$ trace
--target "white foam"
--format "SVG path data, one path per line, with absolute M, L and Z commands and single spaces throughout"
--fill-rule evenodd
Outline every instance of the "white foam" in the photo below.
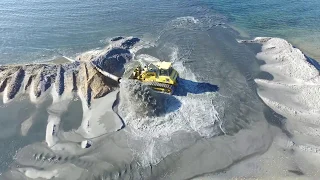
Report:
M 196 18 L 192 16 L 187 16 L 183 17 L 179 17 L 171 21 L 167 24 L 167 27 L 172 28 L 187 28 L 185 29 L 193 28 L 199 24 L 200 23 L 199 19 Z
M 135 58 L 135 54 L 140 50 L 144 48 L 148 48 L 156 46 L 155 45 L 154 43 L 150 41 L 142 40 L 140 38 L 140 42 L 130 49 L 130 51 L 133 55 L 133 59 Z
M 213 16 L 209 14 L 201 13 L 202 15 L 198 17 L 189 16 L 179 17 L 176 18 L 172 20 L 167 23 L 165 28 L 162 32 L 161 34 L 165 32 L 166 31 L 174 29 L 178 29 L 197 30 L 206 30 L 211 28 L 214 26 L 220 25 L 225 28 L 227 27 L 223 26 L 224 23 L 221 21 L 225 21 L 223 17 L 214 15 Z
M 141 63 L 147 63 L 158 62 L 159 60 L 159 59 L 154 57 L 150 55 L 145 54 L 141 54 L 137 56 L 136 59 Z
M 129 143 L 133 150 L 141 160 L 142 164 L 154 163 L 155 164 L 161 160 L 164 157 L 172 153 L 180 150 L 192 144 L 198 137 L 192 134 L 196 133 L 201 137 L 209 138 L 218 134 L 221 133 L 220 127 L 221 123 L 219 116 L 212 103 L 212 99 L 216 94 L 208 92 L 204 94 L 188 94 L 185 96 L 173 96 L 176 100 L 168 98 L 165 105 L 167 113 L 159 117 L 142 117 L 135 114 L 136 112 L 131 107 L 131 105 L 136 106 L 138 102 L 123 102 L 129 99 L 121 99 L 119 111 L 125 121 L 131 129 L 127 131 L 130 135 L 131 139 Z M 173 47 L 170 61 L 174 62 L 173 66 L 179 73 L 180 77 L 195 81 L 196 81 L 195 75 L 189 69 L 184 66 L 182 60 L 178 58 L 179 49 L 177 47 Z M 138 55 L 145 61 L 160 61 L 155 58 L 148 55 Z M 175 135 L 179 143 L 172 144 L 172 139 Z M 143 145 L 136 145 L 136 141 L 143 142 Z M 120 93 L 124 93 L 124 89 L 120 89 Z M 183 137 L 189 136 L 188 140 L 183 138 Z M 181 132 L 183 135 L 179 135 Z

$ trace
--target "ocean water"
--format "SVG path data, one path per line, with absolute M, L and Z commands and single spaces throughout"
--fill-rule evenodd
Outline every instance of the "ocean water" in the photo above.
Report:
M 195 1 L 191 2 L 179 1 L 168 1 L 164 2 L 160 1 L 97 1 L 93 2 L 87 1 L 80 2 L 71 0 L 62 2 L 54 1 L 45 1 L 39 0 L 22 2 L 13 0 L 5 0 L 0 2 L 0 25 L 1 39 L 0 43 L 1 61 L 5 63 L 10 62 L 26 62 L 50 59 L 61 54 L 70 55 L 103 45 L 105 39 L 118 35 L 123 35 L 144 36 L 149 37 L 165 27 L 167 22 L 177 17 L 190 16 L 206 16 L 211 19 L 214 16 L 218 16 L 227 22 L 233 24 L 241 29 L 251 36 L 273 36 L 286 38 L 308 52 L 316 58 L 319 46 L 319 13 L 318 8 L 320 2 L 315 0 L 301 1 L 257 1 L 253 0 L 244 2 L 222 1 Z
M 66 1 L 62 2 L 58 1 L 44 1 L 40 0 L 23 2 L 17 1 L 2 1 L 0 5 L 1 9 L 1 59 L 4 63 L 13 62 L 29 62 L 50 59 L 54 56 L 65 55 L 70 55 L 103 46 L 108 38 L 120 35 L 142 36 L 154 33 L 159 29 L 163 28 L 166 22 L 176 17 L 182 17 L 187 8 L 186 3 L 172 2 L 163 3 L 159 1 L 97 1 L 93 2 L 89 1 Z
M 204 5 L 226 16 L 229 22 L 244 31 L 249 35 L 254 37 L 261 36 L 281 37 L 286 39 L 303 50 L 307 54 L 319 59 L 319 49 L 320 45 L 319 43 L 320 37 L 319 33 L 320 27 L 320 22 L 319 18 L 320 14 L 319 8 L 320 2 L 316 0 L 296 1 L 285 0 L 281 1 L 273 0 L 261 1 L 251 0 L 243 2 L 225 1 L 211 1 L 203 1 Z
M 61 113 L 61 133 L 57 144 L 48 148 L 46 144 L 46 124 L 50 117 L 52 99 L 39 104 L 30 102 L 27 97 L 6 104 L 0 103 L 0 153 L 0 178 L 9 179 L 38 179 L 42 178 L 81 179 L 188 179 L 206 176 L 206 178 L 255 177 L 283 176 L 298 177 L 300 172 L 309 175 L 317 171 L 303 169 L 301 164 L 283 165 L 283 171 L 271 174 L 265 173 L 273 166 L 264 164 L 260 166 L 252 162 L 237 166 L 242 162 L 265 153 L 276 141 L 277 134 L 284 132 L 291 137 L 284 125 L 286 118 L 275 112 L 262 101 L 257 93 L 255 78 L 272 79 L 271 75 L 260 71 L 261 61 L 257 60 L 256 55 L 261 49 L 259 45 L 246 46 L 238 43 L 237 39 L 247 39 L 257 36 L 274 36 L 284 38 L 298 47 L 315 60 L 319 57 L 319 2 L 314 0 L 300 2 L 292 1 L 257 1 L 253 0 L 244 2 L 199 0 L 190 2 L 177 0 L 167 1 L 150 1 L 146 0 L 128 1 L 81 1 L 34 0 L 30 1 L 2 0 L 0 4 L 0 64 L 20 64 L 61 60 L 63 56 L 74 58 L 78 56 L 95 55 L 93 50 L 105 53 L 108 58 L 127 56 L 117 51 L 108 51 L 118 49 L 119 43 L 109 41 L 112 37 L 125 36 L 139 37 L 141 43 L 130 48 L 130 62 L 162 60 L 171 61 L 180 75 L 179 87 L 173 96 L 147 94 L 142 87 L 131 82 L 125 82 L 120 85 L 119 95 L 109 94 L 96 102 L 92 109 L 85 109 L 83 99 L 73 98 L 70 104 L 62 102 L 57 108 Z M 145 115 L 144 110 L 150 108 L 148 99 L 151 95 L 157 101 L 166 100 L 159 105 L 162 115 Z M 110 112 L 118 114 L 125 126 L 119 131 L 107 131 L 111 118 Z M 99 127 L 89 134 L 81 132 L 81 120 L 93 119 L 93 126 Z M 92 143 L 90 148 L 84 150 L 79 146 L 84 139 Z M 275 152 L 288 152 L 288 157 L 294 153 L 282 146 Z M 104 106 L 109 112 L 104 114 Z M 106 45 L 109 49 L 103 49 Z

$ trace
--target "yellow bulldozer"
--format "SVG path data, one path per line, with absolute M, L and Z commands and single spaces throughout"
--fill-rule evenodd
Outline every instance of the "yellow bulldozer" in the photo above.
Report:
M 151 87 L 153 89 L 157 91 L 165 93 L 172 94 L 174 90 L 177 85 L 178 76 L 179 76 L 178 72 L 172 67 L 172 62 L 158 61 L 157 62 L 153 62 L 143 66 L 139 65 L 135 68 L 129 78 L 130 79 L 135 79 L 140 81 L 144 84 Z M 101 69 L 97 67 L 97 70 L 104 75 L 118 82 L 119 83 L 121 83 L 121 78 L 102 70 Z
M 135 79 L 140 81 L 144 84 L 149 86 L 154 90 L 170 94 L 172 94 L 174 90 L 174 87 L 177 85 L 178 73 L 174 68 L 173 70 L 172 64 L 171 62 L 160 61 L 158 62 L 149 63 L 143 67 L 140 65 L 136 67 L 130 77 L 130 79 Z

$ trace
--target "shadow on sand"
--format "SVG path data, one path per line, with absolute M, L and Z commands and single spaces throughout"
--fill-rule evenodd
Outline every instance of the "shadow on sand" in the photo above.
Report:
M 305 55 L 305 57 L 309 63 L 313 65 L 316 69 L 320 71 L 320 66 L 319 62 L 314 59 L 309 57 Z
M 196 94 L 200 94 L 208 92 L 216 92 L 219 90 L 219 86 L 204 82 L 195 82 L 193 81 L 180 78 L 178 80 L 178 85 L 175 91 L 174 90 L 174 95 L 179 96 L 185 96 L 189 93 Z

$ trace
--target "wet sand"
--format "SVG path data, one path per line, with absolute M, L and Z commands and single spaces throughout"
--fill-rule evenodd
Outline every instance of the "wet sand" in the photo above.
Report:
M 262 87 L 263 82 L 285 80 L 273 72 L 268 70 L 268 60 L 264 59 L 265 64 L 259 63 L 256 56 L 257 45 L 253 49 L 238 43 L 233 32 L 218 26 L 206 31 L 182 30 L 178 28 L 173 31 L 162 34 L 157 47 L 149 47 L 142 52 L 153 56 L 152 60 L 166 57 L 174 62 L 174 67 L 179 71 L 181 78 L 185 79 L 180 92 L 167 100 L 164 105 L 166 114 L 161 115 L 138 117 L 134 114 L 134 105 L 141 104 L 148 105 L 151 101 L 144 99 L 135 98 L 124 100 L 117 106 L 117 91 L 114 91 L 105 97 L 92 102 L 93 109 L 83 109 L 78 110 L 80 101 L 72 102 L 68 112 L 63 115 L 62 121 L 66 121 L 64 132 L 59 135 L 63 141 L 59 142 L 54 148 L 49 148 L 43 143 L 37 143 L 24 147 L 26 145 L 18 142 L 13 148 L 17 153 L 17 157 L 10 167 L 11 173 L 5 164 L 3 177 L 20 178 L 24 174 L 30 177 L 41 177 L 45 178 L 58 177 L 66 179 L 100 179 L 104 177 L 119 179 L 134 178 L 152 179 L 227 178 L 265 178 L 273 174 L 275 178 L 285 177 L 289 178 L 311 176 L 317 176 L 314 166 L 307 163 L 313 153 L 304 144 L 311 137 L 297 136 L 287 123 L 282 125 L 282 121 L 295 122 L 284 118 L 289 115 L 270 102 L 265 100 L 262 91 L 267 92 L 270 87 Z M 39 121 L 34 121 L 34 127 L 44 127 L 23 134 L 29 135 L 36 133 L 44 134 L 47 112 L 44 108 L 39 114 Z M 131 93 L 132 97 L 149 97 L 144 95 L 145 91 L 134 91 L 136 86 L 120 86 L 120 98 Z M 200 81 L 219 86 L 219 91 L 211 91 L 199 93 L 187 89 L 195 88 Z M 79 113 L 84 113 L 84 119 L 93 118 L 92 130 L 83 134 L 80 125 Z M 8 124 L 13 123 L 13 129 L 6 137 L 21 138 L 15 129 L 23 121 L 8 119 Z M 270 97 L 270 93 L 266 93 L 269 99 L 273 98 L 287 102 L 291 94 L 287 91 L 284 97 Z M 85 139 L 91 143 L 89 148 L 81 149 L 81 142 Z M 120 130 L 116 131 L 123 121 L 127 126 Z M 13 102 L 17 109 L 24 104 Z M 267 108 L 265 103 L 275 110 L 278 114 Z M 261 70 L 271 73 L 261 75 Z M 161 99 L 166 96 L 154 95 Z M 117 111 L 121 116 L 115 116 Z M 189 32 L 194 36 L 187 36 Z M 76 172 L 71 175 L 70 171 Z

